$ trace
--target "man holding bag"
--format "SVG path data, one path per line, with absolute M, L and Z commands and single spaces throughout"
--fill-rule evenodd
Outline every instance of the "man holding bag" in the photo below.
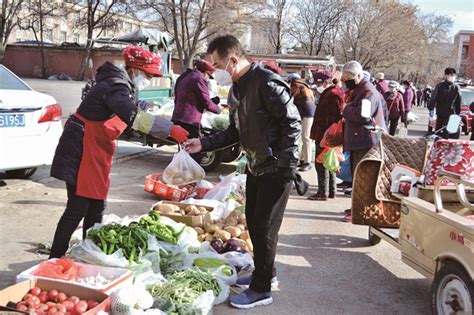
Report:
M 321 145 L 321 141 L 326 131 L 334 124 L 342 119 L 341 113 L 343 109 L 344 101 L 344 92 L 337 85 L 333 83 L 329 74 L 325 74 L 324 77 L 327 87 L 321 95 L 320 100 L 314 115 L 314 120 L 311 131 L 311 138 L 315 140 L 316 148 L 316 157 L 317 157 L 322 153 L 324 149 Z M 329 198 L 335 198 L 336 190 L 336 174 L 329 172 L 320 162 L 319 164 L 316 158 L 315 164 L 318 181 L 318 192 L 308 197 L 309 200 L 325 201 Z M 341 128 L 340 133 L 344 132 Z
M 66 253 L 71 236 L 83 218 L 83 238 L 85 238 L 87 229 L 100 222 L 106 205 L 106 200 L 110 183 L 109 175 L 115 150 L 115 142 L 125 129 L 132 126 L 135 120 L 139 120 L 139 111 L 145 110 L 149 103 L 137 101 L 132 97 L 136 91 L 144 88 L 149 84 L 152 77 L 162 75 L 159 69 L 161 59 L 155 54 L 139 47 L 129 46 L 123 52 L 126 68 L 122 69 L 109 62 L 105 62 L 97 71 L 96 78 L 97 82 L 86 95 L 75 113 L 67 121 L 57 147 L 51 168 L 51 176 L 66 182 L 68 199 L 66 208 L 57 226 L 51 250 L 50 258 L 60 258 Z M 188 132 L 179 126 L 175 126 L 168 120 L 155 116 L 152 120 L 147 122 L 150 135 L 166 138 L 170 136 L 180 143 L 188 138 Z
M 239 279 L 236 284 L 243 286 L 249 285 L 249 288 L 240 294 L 230 298 L 230 303 L 233 307 L 245 309 L 272 303 L 271 284 L 276 275 L 274 264 L 279 231 L 293 182 L 296 176 L 296 169 L 299 158 L 298 149 L 298 142 L 301 131 L 301 121 L 299 113 L 292 100 L 289 86 L 279 76 L 256 63 L 251 63 L 245 58 L 243 49 L 240 43 L 234 36 L 226 35 L 214 39 L 208 46 L 208 57 L 216 68 L 216 78 L 234 82 L 227 98 L 230 109 L 230 126 L 224 131 L 199 139 L 190 139 L 185 144 L 186 150 L 190 153 L 215 150 L 239 141 L 248 158 L 246 189 L 247 193 L 246 208 L 246 217 L 251 239 L 254 246 L 254 255 L 255 269 L 252 276 Z

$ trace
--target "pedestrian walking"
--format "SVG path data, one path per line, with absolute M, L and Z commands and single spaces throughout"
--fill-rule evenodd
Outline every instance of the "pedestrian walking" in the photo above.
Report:
M 302 80 L 298 74 L 293 73 L 288 76 L 288 83 L 290 84 L 291 94 L 293 97 L 293 103 L 297 108 L 301 117 L 302 133 L 301 135 L 303 144 L 301 151 L 301 158 L 299 164 L 299 171 L 307 171 L 311 169 L 312 141 L 310 137 L 311 128 L 316 107 L 313 94 L 308 84 Z M 324 90 L 323 84 L 321 87 Z
M 209 92 L 209 88 L 208 83 L 209 79 L 213 79 L 213 75 L 215 70 L 214 66 L 205 60 L 197 60 L 194 64 L 194 68 L 186 70 L 177 80 L 175 86 L 175 105 L 172 116 L 173 123 L 182 127 L 189 132 L 190 138 L 196 138 L 200 137 L 200 132 L 202 115 L 205 110 L 217 114 L 222 111 L 218 105 L 220 101 L 218 96 L 211 99 Z M 193 154 L 192 156 L 195 161 L 200 163 L 202 158 L 202 154 Z
M 388 105 L 389 121 L 389 134 L 394 136 L 400 119 L 406 126 L 405 115 L 405 109 L 402 95 L 398 91 L 398 83 L 395 81 L 390 81 L 388 85 L 389 89 L 384 95 L 385 100 Z
M 123 52 L 125 63 L 125 71 L 110 62 L 106 62 L 97 70 L 96 83 L 86 95 L 75 113 L 66 122 L 56 150 L 51 169 L 51 176 L 66 182 L 68 200 L 66 208 L 58 223 L 51 250 L 50 258 L 60 258 L 66 253 L 71 236 L 83 218 L 83 238 L 85 238 L 87 229 L 97 223 L 101 222 L 106 203 L 110 182 L 109 176 L 115 147 L 115 142 L 123 131 L 128 127 L 132 126 L 139 110 L 144 110 L 149 105 L 145 102 L 137 101 L 133 98 L 136 91 L 144 88 L 149 84 L 152 77 L 158 77 L 162 76 L 159 69 L 160 57 L 139 47 L 128 46 Z M 167 120 L 156 116 L 151 123 L 151 135 L 165 138 L 170 136 L 179 142 L 185 141 L 188 135 L 187 131 Z
M 385 74 L 382 72 L 380 72 L 376 74 L 375 83 L 376 81 L 376 88 L 383 96 L 389 89 L 387 80 L 385 80 Z
M 278 235 L 289 196 L 296 174 L 296 167 L 299 159 L 298 144 L 301 131 L 301 119 L 290 93 L 290 88 L 280 77 L 257 63 L 251 63 L 245 58 L 243 47 L 234 36 L 226 35 L 214 39 L 208 46 L 208 57 L 226 81 L 233 81 L 228 100 L 231 111 L 230 116 L 230 126 L 224 131 L 198 139 L 190 139 L 184 145 L 188 152 L 212 151 L 239 141 L 248 158 L 246 189 L 247 193 L 246 206 L 246 218 L 251 239 L 254 246 L 254 255 L 255 269 L 251 276 L 238 279 L 237 285 L 250 287 L 229 300 L 231 306 L 245 309 L 272 303 L 271 282 L 276 278 L 275 259 Z
M 356 168 L 363 157 L 373 145 L 380 140 L 380 134 L 376 133 L 372 133 L 364 127 L 376 125 L 385 130 L 386 126 L 383 110 L 383 105 L 384 101 L 382 96 L 371 83 L 364 79 L 362 67 L 357 61 L 350 61 L 344 65 L 343 69 L 342 80 L 347 89 L 351 91 L 350 96 L 344 108 L 342 116 L 345 120 L 344 131 L 344 151 L 349 151 L 351 158 L 351 167 L 353 178 L 356 176 Z M 351 220 L 351 215 L 346 215 L 345 220 Z
M 446 68 L 444 73 L 445 77 L 443 81 L 437 84 L 432 94 L 431 102 L 427 105 L 429 110 L 436 110 L 437 119 L 436 120 L 436 126 L 435 130 L 439 130 L 444 127 L 438 134 L 445 139 L 452 138 L 457 140 L 460 136 L 460 131 L 453 135 L 449 135 L 446 129 L 450 114 L 460 114 L 461 108 L 461 98 L 460 87 L 456 84 L 454 82 L 456 78 L 456 70 L 453 68 Z
M 409 122 L 407 119 L 408 113 L 412 111 L 413 106 L 415 97 L 413 90 L 410 86 L 410 82 L 406 80 L 402 80 L 402 85 L 404 90 L 403 95 L 403 100 L 405 108 L 405 119 L 407 126 Z
M 341 120 L 342 118 L 341 114 L 343 109 L 344 101 L 344 93 L 342 89 L 337 86 L 340 82 L 336 77 L 334 83 L 331 77 L 328 75 L 324 77 L 327 85 L 321 96 L 320 101 L 315 111 L 314 120 L 311 130 L 311 138 L 315 140 L 316 150 L 316 157 L 325 149 L 321 147 L 320 143 L 323 138 L 324 134 L 329 128 L 333 124 Z M 325 201 L 329 198 L 335 198 L 336 194 L 336 174 L 328 171 L 322 164 L 315 161 L 315 166 L 317 174 L 318 184 L 318 192 L 308 197 L 309 200 Z

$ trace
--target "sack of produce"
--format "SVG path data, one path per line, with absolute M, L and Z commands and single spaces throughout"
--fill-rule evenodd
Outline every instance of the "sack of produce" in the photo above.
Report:
M 228 261 L 220 255 L 214 252 L 210 251 L 203 253 L 186 255 L 184 259 L 184 266 L 187 268 L 199 268 L 210 272 L 223 281 L 229 285 L 234 285 L 237 280 L 237 273 L 235 267 L 228 263 Z
M 340 165 L 338 157 L 335 149 L 333 148 L 332 148 L 324 155 L 323 160 L 323 165 L 325 169 L 332 173 L 335 173 L 339 171 L 340 167 Z
M 334 147 L 342 145 L 344 141 L 343 122 L 342 120 L 337 121 L 339 122 L 334 123 L 328 128 L 324 134 L 320 144 L 321 147 Z
M 174 155 L 173 159 L 163 172 L 163 179 L 167 184 L 176 185 L 180 185 L 192 183 L 197 182 L 204 179 L 206 174 L 204 170 L 185 150 L 181 149 L 178 153 Z

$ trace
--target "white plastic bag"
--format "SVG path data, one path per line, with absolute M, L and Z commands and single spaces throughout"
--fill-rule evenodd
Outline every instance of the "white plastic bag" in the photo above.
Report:
M 218 279 L 222 280 L 225 284 L 230 285 L 234 285 L 237 280 L 237 272 L 234 266 L 229 263 L 226 258 L 214 252 L 210 251 L 203 253 L 186 255 L 184 259 L 184 268 L 194 268 L 194 260 L 197 258 L 215 258 L 223 261 L 227 263 L 227 264 L 221 266 L 216 268 L 206 268 L 204 269 L 215 275 Z M 228 268 L 233 272 L 230 276 L 223 273 L 223 269 Z
M 176 185 L 182 185 L 200 181 L 205 178 L 205 172 L 203 168 L 182 148 L 178 153 L 174 155 L 173 159 L 163 172 L 163 179 L 167 184 Z
M 407 113 L 406 118 L 406 119 L 408 123 L 412 123 L 418 121 L 419 119 L 419 117 L 411 111 Z
M 204 199 L 210 199 L 217 200 L 222 202 L 226 202 L 226 201 L 232 193 L 237 194 L 241 194 L 241 191 L 245 190 L 246 179 L 246 175 L 239 175 L 231 174 L 221 178 L 221 182 L 219 183 L 207 193 L 204 197 Z

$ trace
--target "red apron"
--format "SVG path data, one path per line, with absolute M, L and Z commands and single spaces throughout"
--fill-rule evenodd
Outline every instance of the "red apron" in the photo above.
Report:
M 115 141 L 126 128 L 128 126 L 117 116 L 104 121 L 90 121 L 78 114 L 73 114 L 84 123 L 83 152 L 77 178 L 77 186 L 76 195 L 92 199 L 105 200 L 107 196 L 110 184 L 110 180 L 109 176 L 116 145 Z

